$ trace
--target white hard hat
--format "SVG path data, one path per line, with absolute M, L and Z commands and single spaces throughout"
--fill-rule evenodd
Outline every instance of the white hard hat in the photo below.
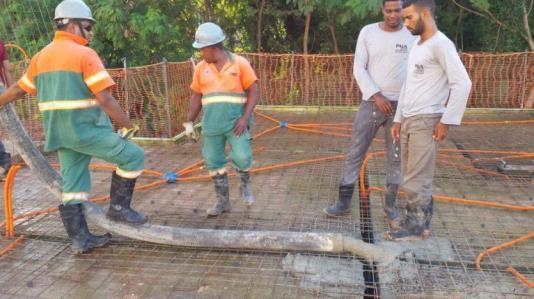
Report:
M 225 40 L 226 37 L 222 29 L 215 23 L 208 22 L 200 25 L 197 29 L 195 35 L 195 41 L 192 46 L 198 49 L 217 44 Z
M 95 22 L 93 18 L 92 13 L 89 7 L 81 0 L 64 0 L 56 7 L 54 20 L 56 21 L 62 19 L 82 19 L 89 20 Z

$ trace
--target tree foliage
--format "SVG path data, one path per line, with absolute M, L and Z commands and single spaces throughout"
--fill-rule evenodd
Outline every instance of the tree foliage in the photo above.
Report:
M 228 37 L 227 46 L 235 51 L 287 53 L 302 53 L 306 48 L 308 53 L 353 53 L 358 32 L 366 24 L 380 20 L 382 0 L 105 0 L 86 0 L 98 21 L 95 27 L 95 38 L 92 45 L 111 67 L 121 66 L 123 57 L 127 58 L 131 66 L 162 61 L 163 57 L 170 61 L 185 60 L 195 53 L 191 46 L 196 28 L 201 22 L 212 21 L 221 25 Z M 438 27 L 445 33 L 464 51 L 523 51 L 528 48 L 533 50 L 531 29 L 534 0 L 438 0 L 437 17 Z M 18 44 L 32 55 L 49 42 L 53 35 L 53 13 L 60 0 L 18 0 L 14 1 L 0 1 L 0 39 Z

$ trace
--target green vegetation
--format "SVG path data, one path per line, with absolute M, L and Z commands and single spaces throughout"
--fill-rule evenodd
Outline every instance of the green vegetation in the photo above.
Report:
M 383 0 L 87 0 L 98 22 L 95 28 L 95 39 L 92 46 L 100 53 L 110 67 L 122 67 L 122 58 L 127 57 L 130 65 L 140 65 L 159 62 L 164 58 L 170 61 L 184 61 L 194 54 L 191 44 L 197 24 L 210 20 L 221 25 L 229 37 L 227 45 L 236 51 L 284 53 L 353 53 L 358 32 L 364 25 L 381 19 L 380 8 Z M 440 27 L 457 45 L 463 51 L 534 51 L 532 35 L 534 0 L 438 0 L 437 19 Z M 0 1 L 0 39 L 18 44 L 32 55 L 49 42 L 53 33 L 52 19 L 58 0 L 18 0 L 14 1 Z

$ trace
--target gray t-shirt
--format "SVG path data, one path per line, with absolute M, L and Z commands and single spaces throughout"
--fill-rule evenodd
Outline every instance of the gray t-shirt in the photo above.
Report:
M 397 101 L 406 76 L 407 61 L 410 50 L 416 37 L 411 34 L 405 27 L 395 32 L 388 32 L 383 30 L 379 27 L 379 23 L 373 23 L 362 28 L 358 37 L 355 53 L 353 72 L 359 87 L 363 95 L 363 100 L 369 100 L 371 96 L 379 92 L 390 100 Z
M 459 125 L 465 110 L 471 87 L 471 81 L 463 64 L 460 59 L 453 42 L 439 31 L 430 38 L 420 45 L 420 37 L 415 42 L 409 56 L 408 65 L 408 73 L 405 85 L 402 91 L 394 121 L 401 122 L 403 117 L 408 117 L 425 114 L 443 114 L 441 120 L 442 124 Z

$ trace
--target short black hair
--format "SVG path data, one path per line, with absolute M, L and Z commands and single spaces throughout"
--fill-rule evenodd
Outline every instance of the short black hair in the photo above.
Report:
M 385 6 L 386 2 L 398 2 L 396 1 L 404 2 L 404 0 L 383 0 L 383 6 Z
M 62 31 L 66 30 L 66 28 L 71 22 L 75 22 L 80 23 L 80 22 L 85 20 L 86 19 L 81 19 L 71 18 L 73 19 L 68 19 L 70 20 L 66 23 L 63 23 L 63 19 L 54 20 L 56 27 L 57 30 L 61 30 Z M 92 25 L 94 22 L 91 21 Z
M 409 7 L 409 6 L 413 5 L 419 8 L 428 8 L 433 15 L 435 12 L 436 7 L 435 0 L 406 0 L 404 1 L 403 2 L 403 8 Z

